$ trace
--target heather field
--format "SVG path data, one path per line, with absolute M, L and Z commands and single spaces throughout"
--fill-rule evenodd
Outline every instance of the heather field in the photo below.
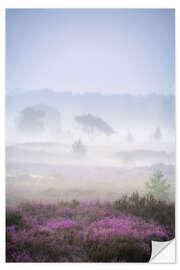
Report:
M 141 197 L 136 192 L 131 195 L 122 195 L 119 200 L 108 202 L 93 201 L 81 202 L 75 200 L 70 202 L 61 201 L 53 204 L 37 203 L 22 203 L 16 208 L 7 208 L 6 217 L 6 225 L 7 229 L 6 238 L 6 261 L 9 262 L 148 262 L 151 255 L 151 240 L 158 241 L 167 241 L 174 238 L 175 220 L 174 202 L 159 201 L 148 195 Z

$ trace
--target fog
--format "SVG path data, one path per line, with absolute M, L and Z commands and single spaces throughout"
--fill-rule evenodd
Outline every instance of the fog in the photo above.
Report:
M 155 95 L 139 96 L 126 95 L 122 94 L 110 95 L 89 93 L 83 94 L 59 93 L 49 90 L 39 90 L 7 96 L 6 124 L 6 139 L 7 145 L 6 149 L 7 195 L 7 205 L 15 205 L 24 200 L 43 201 L 53 202 L 59 200 L 69 200 L 73 199 L 84 200 L 115 200 L 123 193 L 138 191 L 144 195 L 145 191 L 145 184 L 156 170 L 160 169 L 171 186 L 172 198 L 175 178 L 175 140 L 174 117 L 174 96 Z

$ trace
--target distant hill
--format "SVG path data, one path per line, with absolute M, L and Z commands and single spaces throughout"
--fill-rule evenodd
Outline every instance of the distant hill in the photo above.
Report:
M 33 91 L 17 93 L 7 95 L 6 102 L 7 118 L 13 121 L 13 116 L 28 106 L 33 106 L 37 104 L 45 104 L 56 107 L 62 115 L 62 117 L 72 114 L 72 116 L 76 116 L 77 114 L 88 113 L 104 118 L 109 123 L 116 126 L 135 128 L 149 126 L 155 127 L 160 126 L 163 128 L 174 128 L 174 120 L 175 100 L 173 95 L 158 95 L 154 94 L 143 96 L 133 96 L 129 94 L 117 94 L 107 95 L 100 93 L 95 93 L 73 94 L 70 92 L 57 92 L 46 89 Z
M 125 151 L 114 152 L 114 150 L 109 148 L 93 147 L 88 146 L 88 155 L 82 160 L 73 155 L 72 149 L 72 145 L 68 144 L 52 143 L 37 143 L 28 143 L 11 145 L 6 147 L 6 156 L 8 162 L 22 162 L 52 164 L 58 164 L 60 165 L 65 164 L 72 165 L 95 166 L 99 164 L 110 167 L 113 166 L 123 167 L 127 165 L 131 167 L 136 166 L 150 165 L 159 163 L 170 164 L 175 164 L 175 152 L 160 151 L 146 150 L 141 149 L 137 150 Z M 106 156 L 103 151 L 107 152 Z
M 140 162 L 147 161 L 147 160 L 153 163 L 162 162 L 162 161 L 175 164 L 175 154 L 171 152 L 171 153 L 164 151 L 157 151 L 138 149 L 140 150 L 128 151 L 122 151 L 117 153 L 116 156 L 120 158 L 122 161 L 127 162 L 133 162 L 137 160 Z

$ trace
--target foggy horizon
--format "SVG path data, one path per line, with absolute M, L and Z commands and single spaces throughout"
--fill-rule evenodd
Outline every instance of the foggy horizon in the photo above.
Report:
M 6 92 L 6 96 L 17 95 L 25 94 L 29 94 L 31 92 L 35 93 L 36 92 L 42 92 L 42 91 L 46 92 L 50 92 L 60 94 L 70 94 L 75 96 L 77 95 L 94 94 L 108 96 L 113 96 L 120 95 L 118 96 L 129 95 L 135 97 L 155 96 L 175 96 L 175 92 L 165 93 L 158 93 L 154 92 L 144 93 L 138 94 L 140 93 L 132 93 L 123 91 L 119 93 L 120 92 L 111 92 L 113 91 L 106 92 L 93 90 L 91 91 L 78 91 L 74 92 L 70 90 L 69 91 L 53 89 L 51 88 L 44 88 L 34 89 L 20 88 L 16 88 L 8 92 L 7 90 Z

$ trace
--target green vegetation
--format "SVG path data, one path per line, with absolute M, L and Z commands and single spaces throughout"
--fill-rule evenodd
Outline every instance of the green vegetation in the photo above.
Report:
M 156 199 L 163 200 L 170 200 L 171 197 L 170 188 L 171 187 L 170 184 L 167 184 L 167 180 L 164 177 L 164 176 L 161 171 L 157 170 L 151 178 L 149 182 L 146 182 L 146 187 L 148 194 L 149 194 L 153 195 Z

